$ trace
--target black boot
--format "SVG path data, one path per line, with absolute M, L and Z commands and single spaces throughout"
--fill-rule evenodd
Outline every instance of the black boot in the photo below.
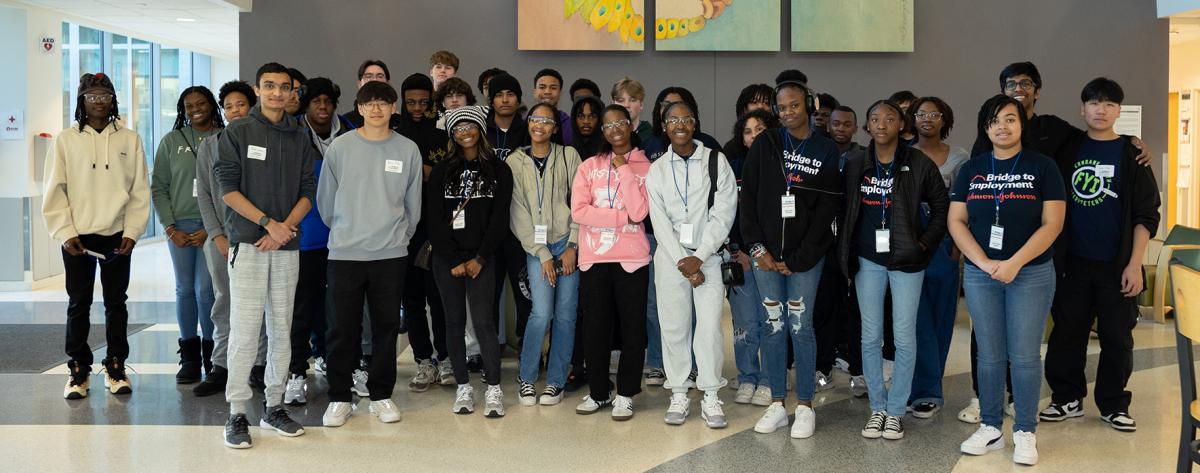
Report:
M 205 377 L 203 381 L 193 388 L 193 394 L 198 397 L 203 397 L 223 392 L 225 389 L 227 378 L 227 369 L 218 365 L 213 367 L 212 371 Z
M 265 365 L 256 365 L 253 366 L 249 376 L 248 383 L 253 390 L 260 391 L 265 391 Z
M 190 384 L 200 381 L 201 377 L 201 342 L 199 337 L 195 337 L 190 339 L 179 339 L 180 368 L 176 376 L 176 380 L 177 384 Z
M 201 355 L 205 377 L 206 376 L 210 375 L 213 369 L 212 356 L 214 348 L 214 341 L 205 339 L 201 341 Z

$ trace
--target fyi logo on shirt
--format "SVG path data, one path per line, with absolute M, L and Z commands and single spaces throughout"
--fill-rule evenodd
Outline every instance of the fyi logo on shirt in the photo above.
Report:
M 1101 205 L 1109 198 L 1117 199 L 1117 194 L 1112 190 L 1114 183 L 1114 178 L 1111 165 L 1106 166 L 1093 159 L 1084 159 L 1076 161 L 1070 180 L 1072 193 L 1071 197 L 1076 204 L 1087 207 Z

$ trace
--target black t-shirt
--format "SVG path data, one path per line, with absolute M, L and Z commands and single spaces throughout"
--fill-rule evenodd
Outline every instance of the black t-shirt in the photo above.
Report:
M 1106 141 L 1098 141 L 1086 136 L 1081 143 L 1078 155 L 1074 157 L 1069 183 L 1071 194 L 1068 204 L 1066 228 L 1070 254 L 1091 260 L 1110 262 L 1116 259 L 1116 253 L 1120 242 L 1121 208 L 1120 197 L 1117 192 L 1122 169 L 1120 165 L 1124 152 L 1125 138 Z
M 1066 199 L 1062 177 L 1054 162 L 1036 151 L 1027 149 L 1013 158 L 995 161 L 992 153 L 979 154 L 963 165 L 953 187 L 951 201 L 967 203 L 968 226 L 979 245 L 990 259 L 1006 260 L 1018 251 L 1041 226 L 1043 202 Z M 990 244 L 993 225 L 997 223 L 997 207 L 999 225 L 1004 228 L 1001 249 L 993 249 Z M 1038 264 L 1048 260 L 1054 255 L 1051 247 L 1027 264 Z
M 887 266 L 889 252 L 877 252 L 875 236 L 877 231 L 886 228 L 890 228 L 890 213 L 888 209 L 894 204 L 892 191 L 894 179 L 892 171 L 893 162 L 886 165 L 875 162 L 871 168 L 864 171 L 859 184 L 861 197 L 860 204 L 860 211 L 854 240 L 857 248 L 857 255 L 882 266 Z

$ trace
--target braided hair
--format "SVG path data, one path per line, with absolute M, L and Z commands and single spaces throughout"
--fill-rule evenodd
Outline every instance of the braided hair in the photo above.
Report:
M 74 117 L 78 125 L 79 131 L 82 132 L 87 121 L 86 102 L 84 96 L 84 92 L 93 87 L 101 87 L 109 90 L 112 94 L 111 106 L 107 118 L 110 123 L 120 119 L 117 97 L 114 90 L 110 79 L 102 73 L 93 74 L 87 73 L 81 76 L 78 91 Z
M 188 95 L 195 93 L 201 94 L 203 98 L 209 102 L 210 106 L 210 112 L 212 124 L 216 128 L 223 128 L 225 124 L 223 119 L 218 111 L 221 107 L 209 88 L 202 86 L 193 86 L 185 89 L 179 96 L 177 103 L 177 114 L 172 130 L 179 130 L 186 126 L 190 126 L 191 122 L 185 111 L 185 100 Z

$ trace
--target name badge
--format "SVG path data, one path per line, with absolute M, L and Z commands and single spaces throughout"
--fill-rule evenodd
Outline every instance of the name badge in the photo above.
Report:
M 466 225 L 465 218 L 465 209 L 463 209 L 456 213 L 453 220 L 452 225 L 452 229 L 459 230 L 464 229 Z
M 192 193 L 192 197 L 198 197 L 198 184 L 196 179 L 193 179 Z
M 689 223 L 683 223 L 680 227 L 679 233 L 680 237 L 679 242 L 683 245 L 693 245 L 693 235 L 694 231 L 693 228 L 693 224 Z
M 1115 165 L 1096 165 L 1096 177 L 1107 178 L 1114 177 L 1115 173 Z
M 247 158 L 262 161 L 266 160 L 266 148 L 253 145 L 248 145 L 247 150 Z
M 875 249 L 877 253 L 886 253 L 890 251 L 890 230 L 886 229 L 875 230 Z
M 385 161 L 385 171 L 392 173 L 402 173 L 403 163 L 402 161 L 389 159 Z
M 615 229 L 609 228 L 601 229 L 600 242 L 602 246 L 612 246 L 615 242 Z
M 790 194 L 781 195 L 781 218 L 794 218 L 796 215 L 796 200 L 795 196 Z
M 1002 251 L 1003 247 L 1004 227 L 997 225 L 992 225 L 990 231 L 989 248 Z
M 548 225 L 534 225 L 534 244 L 547 244 Z

